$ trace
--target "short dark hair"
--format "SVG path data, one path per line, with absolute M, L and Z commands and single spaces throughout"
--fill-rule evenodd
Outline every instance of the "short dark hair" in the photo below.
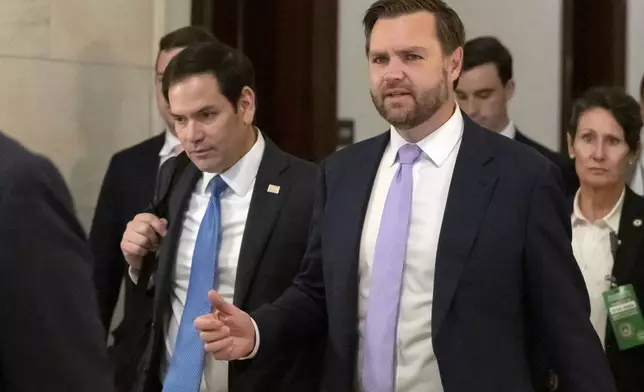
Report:
M 462 22 L 458 15 L 451 7 L 441 0 L 377 0 L 367 11 L 363 19 L 366 41 L 366 52 L 369 52 L 370 39 L 373 28 L 377 21 L 382 18 L 390 18 L 425 11 L 432 13 L 436 19 L 436 26 L 438 38 L 440 42 L 443 53 L 450 54 L 458 48 L 463 46 L 465 39 L 465 30 Z
M 217 40 L 213 34 L 204 28 L 199 26 L 186 26 L 168 33 L 161 38 L 158 46 L 157 61 L 161 52 L 167 51 L 179 48 L 184 48 L 194 44 L 208 42 L 216 42 Z
M 173 85 L 192 76 L 199 75 L 213 75 L 217 80 L 221 92 L 236 110 L 237 103 L 245 86 L 255 90 L 255 77 L 252 62 L 241 52 L 220 42 L 209 42 L 189 46 L 171 60 L 163 75 L 162 88 L 164 97 L 168 102 L 168 90 Z
M 199 26 L 184 26 L 165 35 L 160 39 L 158 48 L 159 52 L 171 50 L 173 49 L 186 47 L 198 43 L 210 42 L 217 41 L 213 34 L 204 28 Z
M 486 64 L 491 63 L 495 65 L 500 79 L 503 85 L 513 78 L 513 62 L 512 57 L 509 51 L 496 37 L 488 36 L 481 36 L 465 42 L 464 49 L 462 71 L 463 73 L 473 68 Z
M 640 113 L 640 108 L 638 102 L 631 96 L 626 93 L 622 88 L 610 86 L 610 87 L 599 86 L 591 88 L 581 95 L 575 102 L 570 120 L 568 126 L 568 132 L 573 140 L 575 138 L 580 117 L 585 112 L 594 108 L 602 108 L 610 112 L 616 121 L 622 127 L 624 134 L 624 138 L 631 152 L 637 151 L 640 140 L 640 133 L 643 123 Z
M 643 74 L 640 84 L 640 98 L 644 100 L 644 76 Z

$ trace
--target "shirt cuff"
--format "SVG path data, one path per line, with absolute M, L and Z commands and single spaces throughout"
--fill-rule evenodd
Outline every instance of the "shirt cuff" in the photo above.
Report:
M 259 348 L 260 342 L 260 337 L 258 328 L 256 322 L 251 318 L 253 325 L 255 333 L 255 345 L 252 351 L 248 356 L 239 359 L 242 360 L 253 359 L 257 354 Z
M 140 271 L 138 269 L 134 269 L 134 268 L 130 266 L 128 269 L 128 273 L 130 278 L 134 284 L 137 284 L 138 282 L 139 275 Z
M 141 271 L 130 266 L 128 269 L 128 274 L 130 278 L 135 285 L 138 284 L 139 275 Z M 152 288 L 154 284 L 154 276 L 151 276 L 149 281 L 148 284 L 148 289 Z

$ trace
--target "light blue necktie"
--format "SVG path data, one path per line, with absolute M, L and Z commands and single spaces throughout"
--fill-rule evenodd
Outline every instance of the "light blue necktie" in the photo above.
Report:
M 371 276 L 370 292 L 367 304 L 364 338 L 364 352 L 362 382 L 364 392 L 393 392 L 395 383 L 395 354 L 400 297 L 410 223 L 413 186 L 413 164 L 420 158 L 421 150 L 417 145 L 407 144 L 398 150 L 399 167 L 389 188 L 378 233 Z
M 163 392 L 199 392 L 203 371 L 205 355 L 204 344 L 200 339 L 199 333 L 194 327 L 194 321 L 197 317 L 212 312 L 212 307 L 208 299 L 208 291 L 218 287 L 218 256 L 221 239 L 221 217 L 220 196 L 227 186 L 221 176 L 215 176 L 208 185 L 211 194 L 208 206 L 200 225 L 195 245 L 191 268 L 187 297 L 180 324 L 174 352 L 171 358 L 168 372 L 164 382 Z

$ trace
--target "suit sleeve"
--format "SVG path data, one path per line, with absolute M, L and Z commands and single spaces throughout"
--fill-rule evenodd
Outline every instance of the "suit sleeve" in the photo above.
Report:
M 124 230 L 124 223 L 120 217 L 122 195 L 118 172 L 117 160 L 113 157 L 109 165 L 100 191 L 89 237 L 91 248 L 94 258 L 94 280 L 101 319 L 105 330 L 109 330 L 113 314 L 118 298 L 121 286 L 126 269 L 126 262 L 120 250 L 120 244 Z
M 552 163 L 545 161 L 536 181 L 530 206 L 526 236 L 525 263 L 525 288 L 532 319 L 537 324 L 533 326 L 548 355 L 561 382 L 561 390 L 572 392 L 616 391 L 613 379 L 599 339 L 590 322 L 590 305 L 584 280 L 572 252 L 570 217 L 562 191 L 561 176 Z
M 58 171 L 47 161 L 41 158 L 34 158 L 26 163 L 16 163 L 12 176 L 1 191 L 0 202 L 0 389 L 15 392 L 45 391 L 94 392 L 113 391 L 111 370 L 103 338 L 104 332 L 100 321 L 91 278 L 91 255 L 83 231 L 74 214 L 71 197 Z
M 256 324 L 262 342 L 256 356 L 260 357 L 279 349 L 281 345 L 291 345 L 303 340 L 315 339 L 326 332 L 327 320 L 324 278 L 323 274 L 322 235 L 322 224 L 326 198 L 325 169 L 323 164 L 319 171 L 319 177 L 314 204 L 308 243 L 299 274 L 295 278 L 293 284 L 281 297 L 271 304 L 264 305 L 251 314 Z

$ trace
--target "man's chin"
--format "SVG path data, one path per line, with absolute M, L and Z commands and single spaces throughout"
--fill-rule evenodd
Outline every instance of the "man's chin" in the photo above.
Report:
M 386 113 L 385 119 L 392 125 L 397 124 L 404 124 L 409 120 L 409 116 L 410 114 L 408 110 L 388 110 Z
M 189 153 L 189 157 L 192 162 L 200 171 L 205 172 L 212 172 L 212 167 L 214 166 L 210 159 L 206 159 L 198 157 L 199 156 L 191 155 Z
M 190 159 L 195 166 L 202 172 L 207 173 L 216 173 L 220 174 L 226 171 L 230 166 L 223 163 L 222 159 L 210 157 L 208 158 L 190 157 Z

